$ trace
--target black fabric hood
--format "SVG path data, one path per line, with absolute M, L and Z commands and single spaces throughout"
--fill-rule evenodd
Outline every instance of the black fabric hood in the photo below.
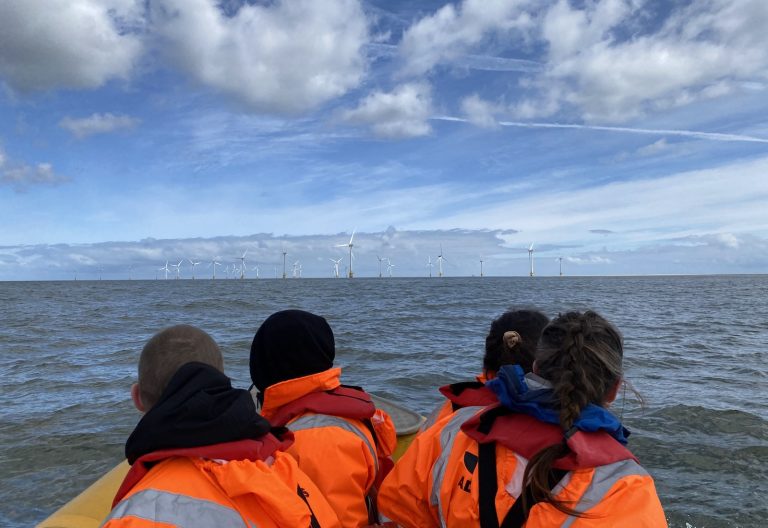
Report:
M 211 366 L 201 363 L 193 362 L 183 365 L 174 375 L 157 403 L 142 418 L 126 442 L 125 453 L 130 464 L 141 456 L 159 450 L 203 446 L 246 439 L 257 439 L 271 431 L 270 423 L 257 413 L 250 393 L 245 390 L 232 388 L 229 378 Z

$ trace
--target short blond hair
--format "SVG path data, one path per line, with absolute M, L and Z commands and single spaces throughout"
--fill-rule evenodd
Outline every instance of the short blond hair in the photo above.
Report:
M 211 366 L 222 372 L 224 371 L 222 354 L 216 342 L 205 331 L 190 325 L 177 325 L 165 329 L 154 335 L 146 344 L 141 353 L 138 366 L 138 382 L 141 400 L 145 408 L 150 408 L 156 404 L 173 376 L 180 367 L 189 362 L 200 362 Z

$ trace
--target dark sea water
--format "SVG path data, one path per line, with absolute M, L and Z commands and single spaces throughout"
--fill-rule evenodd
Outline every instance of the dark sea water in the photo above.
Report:
M 129 401 L 129 386 L 135 379 L 138 353 L 148 337 L 162 327 L 179 323 L 196 324 L 212 334 L 224 351 L 227 372 L 240 387 L 248 387 L 248 351 L 254 331 L 267 315 L 280 309 L 301 308 L 326 316 L 336 334 L 338 364 L 344 367 L 344 380 L 427 413 L 439 399 L 437 385 L 470 378 L 480 371 L 484 337 L 491 320 L 510 306 L 535 305 L 551 316 L 568 309 L 594 308 L 619 327 L 626 338 L 626 375 L 646 400 L 645 408 L 620 398 L 612 408 L 633 432 L 629 445 L 654 478 L 671 527 L 768 527 L 768 276 L 714 276 L 708 277 L 578 278 L 307 279 L 281 280 L 30 282 L 0 283 L 0 364 L 2 375 L 0 431 L 0 527 L 33 526 L 122 459 L 123 444 L 139 417 Z

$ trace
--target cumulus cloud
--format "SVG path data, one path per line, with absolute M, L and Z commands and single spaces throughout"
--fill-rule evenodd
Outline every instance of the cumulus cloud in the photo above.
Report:
M 468 51 L 481 42 L 492 32 L 510 32 L 530 27 L 532 23 L 531 15 L 523 8 L 529 3 L 524 0 L 465 0 L 458 8 L 452 4 L 447 4 L 434 13 L 423 18 L 407 29 L 400 44 L 400 53 L 405 62 L 404 74 L 419 75 L 427 72 L 439 63 L 452 61 L 466 56 Z
M 549 47 L 548 68 L 535 85 L 545 92 L 557 92 L 558 101 L 577 108 L 587 121 L 621 122 L 650 111 L 679 106 L 698 100 L 717 97 L 736 89 L 740 83 L 764 80 L 768 74 L 768 15 L 768 3 L 761 0 L 696 0 L 672 13 L 657 32 L 621 39 L 616 35 L 632 30 L 633 21 L 649 16 L 649 11 L 642 3 L 631 0 L 604 0 L 588 4 L 582 9 L 572 7 L 566 0 L 560 0 L 545 15 L 541 33 Z
M 109 133 L 121 129 L 129 129 L 135 127 L 140 123 L 140 119 L 125 115 L 114 115 L 110 113 L 99 114 L 95 113 L 90 116 L 83 118 L 76 118 L 66 117 L 61 120 L 59 124 L 62 128 L 69 130 L 72 134 L 81 139 L 90 135 Z
M 310 109 L 342 95 L 359 84 L 365 72 L 365 55 L 363 47 L 368 39 L 367 21 L 359 2 L 355 0 L 297 0 L 256 5 L 246 4 L 225 15 L 214 0 L 158 0 L 152 3 L 152 24 L 162 46 L 175 64 L 201 83 L 236 97 L 255 110 L 270 113 L 293 113 Z
M 391 92 L 376 91 L 364 98 L 356 108 L 343 113 L 342 118 L 347 121 L 353 123 L 370 125 L 374 133 L 379 136 L 389 138 L 398 138 L 424 136 L 432 132 L 428 120 L 432 110 L 431 89 L 429 85 L 422 83 L 408 83 L 397 87 Z
M 128 77 L 142 52 L 142 42 L 135 32 L 129 30 L 141 21 L 142 0 L 50 0 L 43 2 L 20 0 L 8 0 L 0 3 L 0 77 L 13 89 L 24 92 L 62 87 L 75 88 L 97 88 L 112 79 Z

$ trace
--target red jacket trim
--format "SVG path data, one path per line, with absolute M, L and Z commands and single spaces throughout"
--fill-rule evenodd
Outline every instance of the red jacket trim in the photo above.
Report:
M 522 414 L 504 414 L 496 417 L 488 433 L 482 433 L 479 429 L 482 415 L 491 410 L 498 408 L 500 403 L 478 413 L 464 423 L 461 428 L 464 432 L 479 443 L 497 442 L 526 458 L 530 459 L 543 448 L 563 442 L 566 437 L 560 427 L 542 422 L 534 417 Z M 570 453 L 554 462 L 553 467 L 566 470 L 571 470 L 597 467 L 628 459 L 638 461 L 634 455 L 606 432 L 589 432 L 577 431 L 566 440 Z
M 201 458 L 227 460 L 265 460 L 279 450 L 286 450 L 293 442 L 293 434 L 288 432 L 279 439 L 271 434 L 267 434 L 257 440 L 249 439 L 197 447 L 159 450 L 143 455 L 136 460 L 127 474 L 115 496 L 112 505 L 113 509 L 134 486 L 136 486 L 155 464 L 169 458 L 176 457 Z

